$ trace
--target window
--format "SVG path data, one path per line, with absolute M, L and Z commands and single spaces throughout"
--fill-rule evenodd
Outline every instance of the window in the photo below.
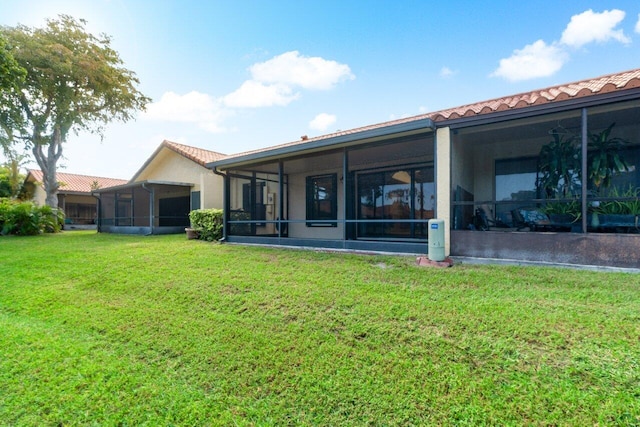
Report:
M 327 222 L 337 220 L 337 174 L 331 174 L 329 175 L 315 176 L 307 177 L 306 182 L 306 197 L 307 207 L 306 212 L 307 226 L 319 226 L 336 227 L 338 222 Z
M 201 207 L 201 195 L 200 191 L 192 191 L 191 194 L 191 210 L 199 210 Z

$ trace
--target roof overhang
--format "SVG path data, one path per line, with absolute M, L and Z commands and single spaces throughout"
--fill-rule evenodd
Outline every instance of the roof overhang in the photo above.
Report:
M 208 163 L 206 167 L 210 169 L 226 169 L 259 162 L 270 161 L 317 152 L 376 142 L 390 137 L 415 135 L 427 132 L 431 132 L 435 129 L 433 121 L 427 118 L 417 120 L 353 132 L 320 138 L 312 139 L 307 142 L 283 145 L 267 149 L 239 155 Z
M 93 190 L 88 191 L 84 192 L 78 191 L 66 191 L 58 189 L 58 195 L 71 196 L 92 196 Z
M 435 122 L 437 127 L 447 127 L 454 129 L 488 124 L 542 115 L 593 107 L 613 103 L 635 100 L 640 99 L 640 87 L 601 94 L 596 94 L 575 98 L 516 108 L 488 113 L 478 114 L 467 117 L 462 117 L 451 119 L 439 120 Z
M 195 185 L 191 183 L 174 182 L 166 181 L 146 180 L 144 181 L 133 182 L 117 186 L 109 187 L 93 190 L 90 194 L 98 194 L 114 192 L 140 187 L 153 186 L 163 186 L 186 187 L 192 187 Z

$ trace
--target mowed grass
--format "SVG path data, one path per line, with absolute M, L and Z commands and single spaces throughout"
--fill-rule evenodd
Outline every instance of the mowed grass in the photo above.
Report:
M 135 237 L 97 234 L 93 232 L 70 232 L 27 238 L 0 237 L 0 425 L 40 426 L 45 425 L 475 425 L 640 425 L 640 275 L 534 268 L 460 265 L 445 270 L 416 267 L 414 258 L 324 253 L 211 244 L 175 236 Z

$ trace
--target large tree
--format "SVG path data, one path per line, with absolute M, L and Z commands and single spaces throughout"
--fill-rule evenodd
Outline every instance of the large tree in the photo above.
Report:
M 63 145 L 71 132 L 78 134 L 81 130 L 103 136 L 105 125 L 114 120 L 129 121 L 138 110 L 143 110 L 150 100 L 137 90 L 138 80 L 135 73 L 123 67 L 123 62 L 116 51 L 111 48 L 111 38 L 105 34 L 94 36 L 85 30 L 86 21 L 78 20 L 63 14 L 57 20 L 48 20 L 45 28 L 32 28 L 21 25 L 0 28 L 0 37 L 4 37 L 8 51 L 20 67 L 26 70 L 26 76 L 15 90 L 3 91 L 0 98 L 0 122 L 5 134 L 11 136 L 14 141 L 23 141 L 29 147 L 42 171 L 47 205 L 57 209 L 57 192 L 59 185 L 56 179 L 57 162 L 62 157 Z

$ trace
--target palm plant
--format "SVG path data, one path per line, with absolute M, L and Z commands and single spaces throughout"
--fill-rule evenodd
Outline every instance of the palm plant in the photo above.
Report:
M 537 187 L 543 191 L 546 198 L 567 198 L 575 194 L 580 187 L 581 179 L 581 150 L 577 143 L 578 139 L 576 135 L 560 128 L 551 131 L 552 140 L 541 148 L 539 155 Z
M 601 132 L 589 134 L 589 138 L 587 158 L 588 167 L 588 177 L 592 183 L 596 193 L 599 194 L 601 188 L 608 188 L 611 184 L 611 180 L 614 175 L 619 172 L 628 171 L 630 166 L 622 155 L 622 150 L 625 144 L 629 144 L 629 141 L 616 137 L 611 137 L 611 133 L 615 122 Z

